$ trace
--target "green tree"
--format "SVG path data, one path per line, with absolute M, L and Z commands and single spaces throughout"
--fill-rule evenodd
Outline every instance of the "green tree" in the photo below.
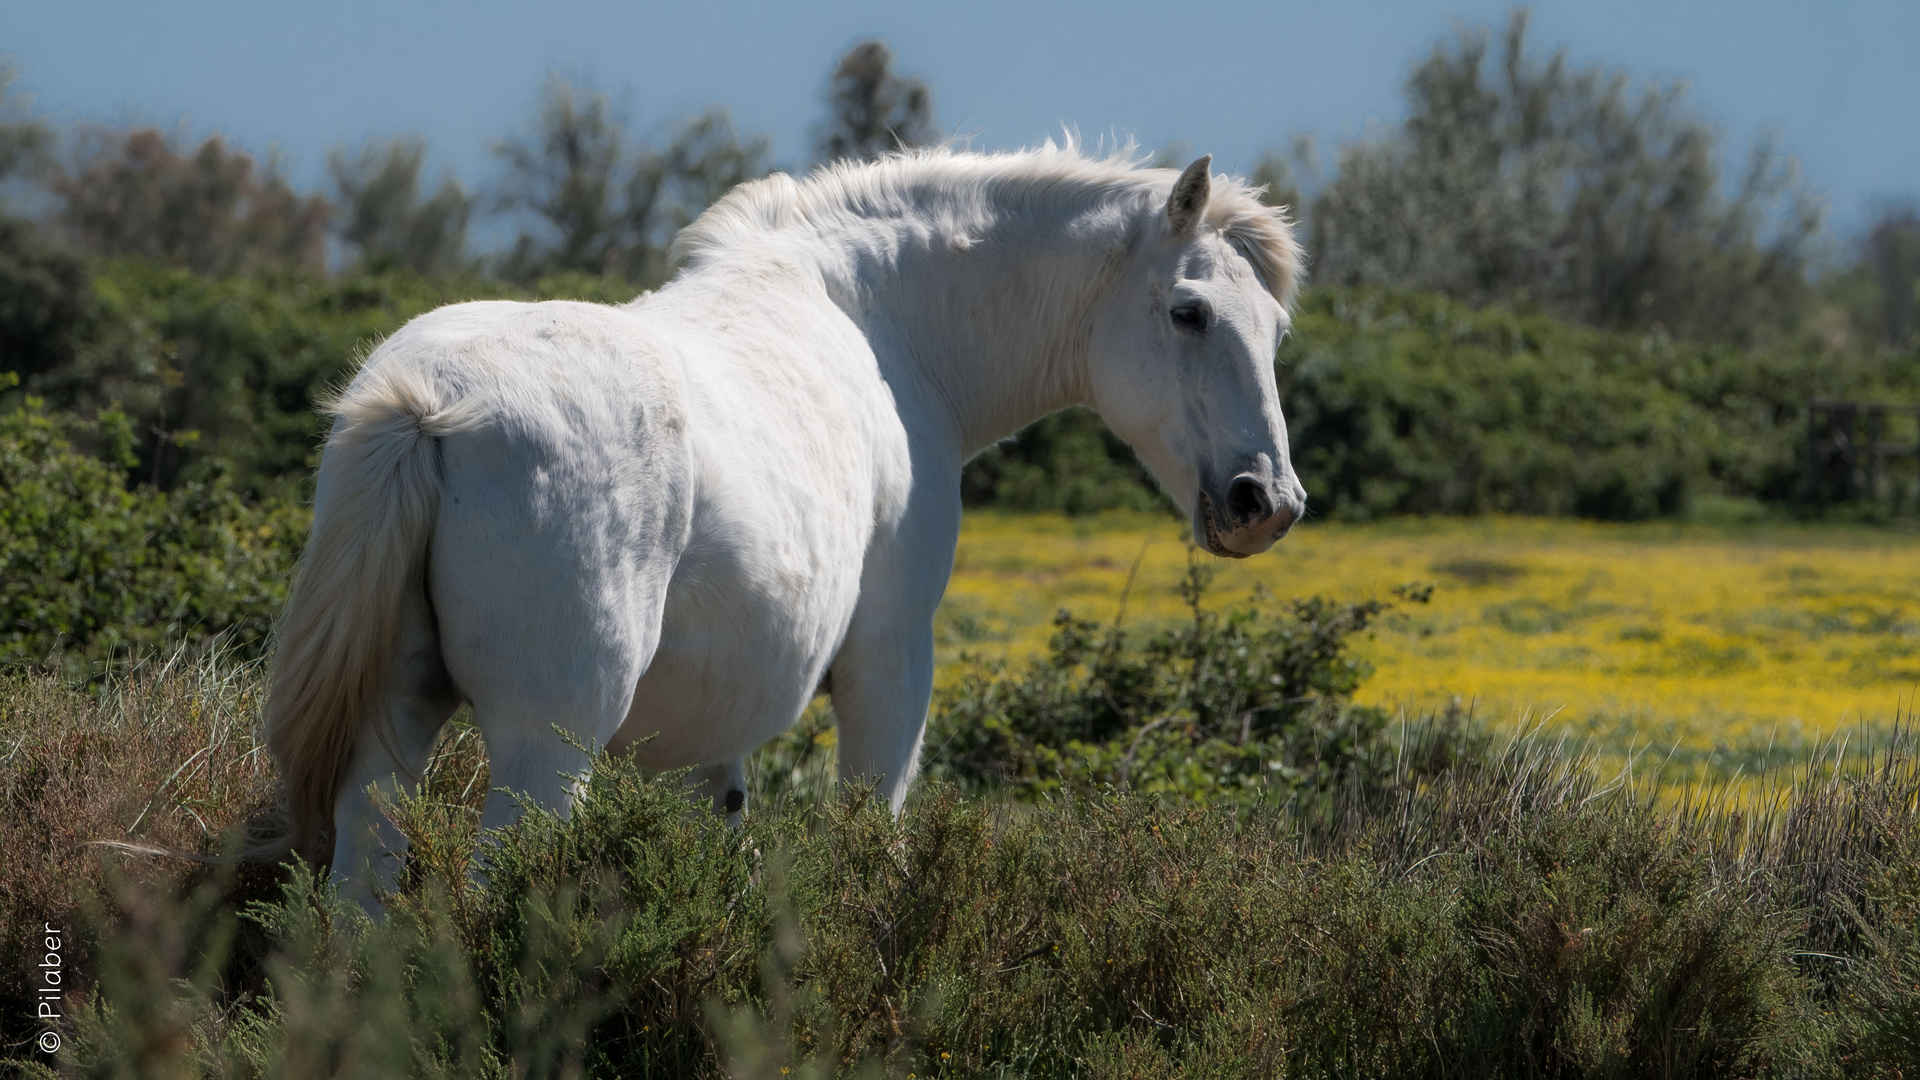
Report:
M 32 173 L 45 163 L 47 152 L 52 142 L 52 132 L 31 114 L 25 101 L 10 88 L 17 77 L 17 69 L 7 60 L 0 58 L 0 183 Z
M 598 274 L 610 271 L 619 259 L 623 242 L 622 175 L 628 160 L 627 135 L 606 94 L 551 76 L 544 86 L 533 123 L 519 134 L 496 143 L 492 152 L 503 162 L 506 174 L 498 195 L 499 208 L 532 216 L 539 230 L 522 230 L 505 262 L 510 274 L 523 277 L 543 271 L 572 270 Z
M 1920 332 L 1920 217 L 1912 203 L 1883 210 L 1868 233 L 1866 244 L 1866 263 L 1871 271 L 1878 295 L 1878 331 L 1885 344 L 1898 348 L 1908 347 Z
M 932 115 L 932 90 L 924 80 L 894 72 L 892 51 L 881 41 L 870 40 L 858 43 L 840 58 L 831 77 L 827 98 L 830 113 L 816 136 L 816 158 L 822 163 L 848 158 L 871 161 L 886 152 L 931 144 L 938 138 Z
M 496 144 L 495 153 L 506 166 L 497 204 L 532 220 L 533 227 L 522 231 L 503 265 L 507 275 L 524 281 L 560 271 L 617 276 L 642 285 L 659 281 L 666 273 L 665 250 L 673 232 L 733 185 L 765 174 L 770 143 L 764 136 L 742 136 L 725 109 L 709 109 L 678 127 L 663 148 L 635 142 L 608 96 L 593 88 L 576 86 L 556 76 L 548 80 L 532 123 L 519 134 Z
M 1527 297 L 1564 316 L 1603 327 L 1665 330 L 1683 336 L 1743 341 L 1793 329 L 1808 308 L 1807 251 L 1820 223 L 1820 206 L 1798 180 L 1795 163 L 1765 139 L 1755 145 L 1744 173 L 1729 192 L 1721 183 L 1716 129 L 1688 107 L 1682 85 L 1657 85 L 1636 91 L 1623 73 L 1572 65 L 1563 49 L 1540 59 L 1529 47 L 1527 11 L 1513 12 L 1496 50 L 1486 30 L 1465 30 L 1415 67 L 1407 84 L 1409 116 L 1396 131 L 1342 148 L 1336 174 L 1311 203 L 1311 242 L 1318 279 L 1324 283 L 1429 288 L 1474 301 Z
M 58 220 L 70 240 L 82 249 L 110 257 L 135 257 L 182 267 L 207 276 L 245 275 L 273 265 L 325 269 L 326 224 L 331 208 L 323 197 L 296 193 L 272 162 L 263 170 L 250 155 L 229 146 L 221 136 L 211 136 L 190 152 L 181 149 L 176 138 L 151 127 L 126 131 L 99 130 L 84 136 L 73 167 L 56 171 L 51 186 L 63 203 Z
M 396 138 L 381 143 L 369 142 L 353 153 L 337 148 L 328 159 L 342 216 L 340 236 L 357 250 L 361 267 L 374 270 L 399 266 L 425 275 L 459 270 L 466 262 L 467 235 L 475 200 L 452 175 L 445 176 L 431 196 L 422 197 L 421 175 L 426 153 L 425 140 L 418 138 Z
M 52 242 L 32 221 L 0 213 L 0 373 L 8 373 L 22 380 L 73 363 L 82 344 L 94 334 L 98 312 L 85 262 Z
M 0 380 L 10 373 L 17 381 L 72 361 L 79 345 L 92 331 L 96 310 L 84 261 L 55 244 L 34 222 L 11 213 L 4 201 L 0 201 Z M 9 92 L 16 73 L 10 64 L 0 60 L 0 197 L 10 183 L 30 183 L 43 173 L 53 139 L 51 131 L 33 115 L 19 96 Z

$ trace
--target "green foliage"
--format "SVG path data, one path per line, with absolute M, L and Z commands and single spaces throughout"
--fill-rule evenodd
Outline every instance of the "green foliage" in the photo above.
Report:
M 647 779 L 622 759 L 601 758 L 571 818 L 538 813 L 487 840 L 481 878 L 445 855 L 472 843 L 471 814 L 445 815 L 446 784 L 392 808 L 420 851 L 381 923 L 367 923 L 297 870 L 276 899 L 246 907 L 122 890 L 89 923 L 100 944 L 62 1059 L 90 1076 L 832 1076 L 1035 1076 L 1899 1076 L 1913 998 L 1896 963 L 1870 978 L 1850 973 L 1907 933 L 1912 844 L 1860 844 L 1866 819 L 1911 831 L 1916 772 L 1908 748 L 1875 773 L 1846 780 L 1807 774 L 1756 832 L 1711 803 L 1658 811 L 1620 787 L 1599 789 L 1581 759 L 1525 742 L 1494 749 L 1436 728 L 1412 733 L 1405 754 L 1432 767 L 1326 804 L 1224 809 L 1117 792 L 1006 811 L 934 785 L 897 821 L 857 790 L 814 806 L 759 808 L 737 832 L 697 809 L 677 775 Z M 1806 912 L 1853 906 L 1872 946 L 1856 949 L 1812 936 Z M 1848 972 L 1829 982 L 1807 969 L 1816 952 Z M 1780 841 L 1810 829 L 1832 838 L 1813 850 Z M 1796 881 L 1839 882 L 1839 896 L 1806 894 Z
M 927 737 L 929 774 L 978 790 L 994 790 L 1025 798 L 1062 791 L 1090 791 L 1109 785 L 1212 801 L 1319 795 L 1338 785 L 1371 782 L 1386 760 L 1385 714 L 1348 701 L 1371 669 L 1349 653 L 1351 638 L 1364 632 L 1389 606 L 1382 603 L 1340 604 L 1321 598 L 1295 599 L 1276 617 L 1251 606 L 1222 616 L 1202 606 L 1209 573 L 1192 552 L 1182 594 L 1190 609 L 1190 621 L 1132 646 L 1121 622 L 1105 628 L 1060 611 L 1047 654 L 1014 673 L 1004 660 L 974 661 L 959 683 L 939 694 Z
M 59 219 L 65 234 L 82 249 L 107 257 L 148 259 L 215 277 L 247 273 L 275 267 L 296 267 L 318 272 L 325 266 L 325 226 L 331 208 L 323 197 L 296 194 L 272 163 L 262 171 L 250 155 L 230 147 L 216 134 L 189 152 L 172 136 L 153 127 L 123 131 L 96 130 L 83 140 L 75 167 L 57 172 L 50 185 L 62 203 Z
M 84 675 L 114 655 L 222 637 L 244 653 L 259 653 L 282 602 L 308 522 L 306 511 L 278 502 L 247 503 L 219 475 L 169 492 L 129 486 L 128 467 L 134 464 L 132 427 L 126 414 L 107 410 L 85 434 L 107 449 L 104 460 L 77 452 L 71 440 L 80 424 L 29 399 L 23 408 L 0 414 L 0 665 L 58 661 L 72 675 Z
M 825 164 L 845 158 L 872 161 L 884 153 L 936 143 L 939 134 L 933 123 L 931 87 L 921 79 L 895 73 L 893 53 L 882 40 L 866 40 L 855 45 L 837 61 L 827 93 L 828 116 L 816 135 L 816 159 Z
M 1811 308 L 1805 263 L 1820 220 L 1820 203 L 1799 183 L 1795 164 L 1765 141 L 1755 145 L 1740 182 L 1724 191 L 1717 162 L 1719 133 L 1688 107 L 1679 84 L 1631 91 L 1625 74 L 1572 66 L 1564 49 L 1542 59 L 1529 54 L 1527 11 L 1515 10 L 1496 50 L 1485 30 L 1466 30 L 1415 66 L 1407 82 L 1409 115 L 1398 130 L 1341 148 L 1337 174 L 1306 205 L 1313 266 L 1323 283 L 1437 290 L 1476 303 L 1523 298 L 1585 325 L 1666 332 L 1694 340 L 1760 342 L 1794 330 Z
M 100 311 L 99 330 L 77 350 L 75 361 L 29 379 L 26 387 L 62 408 L 84 414 L 119 407 L 136 420 L 141 477 L 167 488 L 224 467 L 240 489 L 294 495 L 303 483 L 325 427 L 313 408 L 321 392 L 350 371 L 357 355 L 412 316 L 446 300 L 451 283 L 435 285 L 404 275 L 349 279 L 335 284 L 298 276 L 260 276 L 215 280 L 148 262 L 108 263 L 94 279 L 93 298 Z
M 1015 436 L 984 451 L 967 464 L 961 479 L 961 499 L 968 506 L 994 506 L 1009 510 L 1061 512 L 1077 516 L 1112 509 L 1156 510 L 1170 505 L 1132 451 L 1090 411 L 1076 406 L 1050 415 L 1028 426 Z
M 343 148 L 330 154 L 329 165 L 341 211 L 340 237 L 357 250 L 360 269 L 375 272 L 398 267 L 420 274 L 458 273 L 466 268 L 467 230 L 476 201 L 453 176 L 444 176 L 438 189 L 429 197 L 422 197 L 421 175 L 426 153 L 425 139 L 391 139 L 382 144 L 370 142 L 350 156 Z
M 1754 352 L 1574 327 L 1537 311 L 1471 307 L 1431 295 L 1324 290 L 1311 293 L 1280 356 L 1279 375 L 1297 469 L 1315 506 L 1350 519 L 1398 513 L 1479 513 L 1491 511 L 1634 519 L 1678 512 L 1703 493 L 1785 502 L 1799 495 L 1804 482 L 1805 407 L 1809 398 L 1920 394 L 1911 362 L 1787 347 Z

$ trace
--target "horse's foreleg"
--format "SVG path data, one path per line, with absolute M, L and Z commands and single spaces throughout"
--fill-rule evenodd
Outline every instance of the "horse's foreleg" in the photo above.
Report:
M 915 775 L 933 683 L 933 646 L 930 620 L 924 625 L 883 637 L 851 634 L 834 662 L 831 698 L 838 727 L 839 773 L 842 780 L 873 784 L 894 814 L 900 811 Z
M 877 784 L 876 791 L 898 815 L 916 772 L 934 680 L 933 618 L 951 570 L 959 517 L 958 499 L 948 496 L 916 504 L 894 534 L 870 551 L 863 569 L 861 598 L 844 641 L 831 666 L 831 699 L 838 726 L 840 778 Z M 924 490 L 957 491 L 957 481 L 944 487 L 929 480 Z

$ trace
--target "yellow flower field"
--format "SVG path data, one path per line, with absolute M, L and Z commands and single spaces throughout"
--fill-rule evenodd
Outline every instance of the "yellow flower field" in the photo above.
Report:
M 1258 590 L 1275 598 L 1321 594 L 1343 599 L 1390 598 L 1392 586 L 1419 581 L 1436 586 L 1430 604 L 1402 606 L 1359 651 L 1378 668 L 1358 698 L 1418 717 L 1459 696 L 1481 719 L 1502 725 L 1535 723 L 1593 741 L 1611 756 L 1652 745 L 1659 756 L 1729 772 L 1797 760 L 1811 741 L 1853 729 L 1882 730 L 1907 712 L 1920 681 L 1920 543 L 1901 531 L 1844 526 L 1612 524 L 1530 519 L 1478 519 L 1352 525 L 1307 522 L 1267 555 L 1244 561 L 1214 560 L 1213 606 L 1246 605 Z M 1185 569 L 1184 529 L 1166 516 L 1114 515 L 1085 519 L 976 513 L 968 516 L 937 630 L 944 678 L 950 678 L 962 652 L 1020 657 L 1043 648 L 1056 608 L 1103 620 L 1115 616 L 1132 565 L 1140 564 L 1128 601 L 1128 621 L 1138 626 L 1182 617 L 1175 586 Z

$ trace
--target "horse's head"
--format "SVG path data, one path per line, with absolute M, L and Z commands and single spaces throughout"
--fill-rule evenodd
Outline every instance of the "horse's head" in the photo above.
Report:
M 1092 334 L 1089 368 L 1094 406 L 1190 514 L 1194 538 L 1214 555 L 1244 557 L 1266 551 L 1304 512 L 1305 492 L 1292 470 L 1273 368 L 1276 347 L 1290 320 L 1287 308 L 1300 273 L 1298 250 L 1282 211 L 1263 207 L 1245 191 L 1214 194 L 1208 156 L 1193 162 L 1176 180 L 1164 210 L 1140 236 Z

